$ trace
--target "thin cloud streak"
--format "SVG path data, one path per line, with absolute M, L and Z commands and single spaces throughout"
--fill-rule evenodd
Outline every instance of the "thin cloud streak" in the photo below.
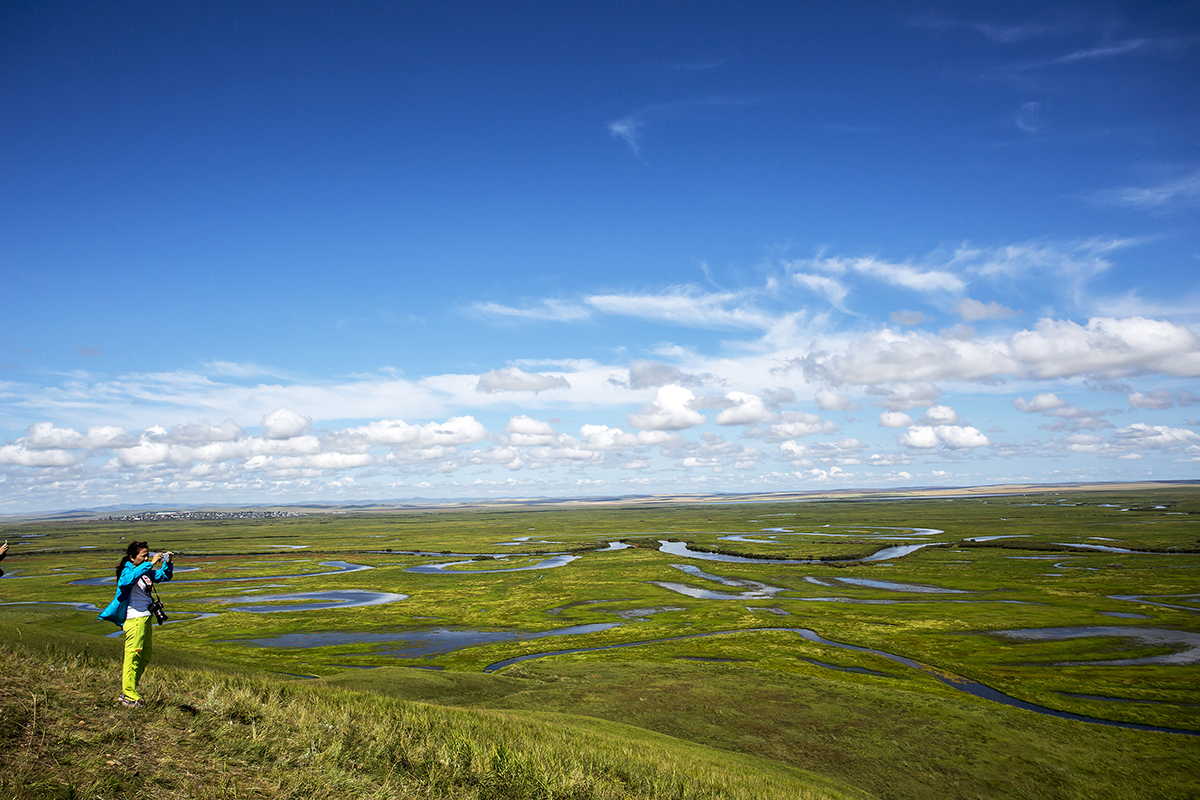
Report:
M 519 308 L 492 302 L 477 302 L 470 305 L 467 310 L 474 315 L 499 319 L 530 321 L 550 321 L 565 322 L 585 320 L 590 317 L 590 311 L 585 307 L 552 299 L 542 299 L 538 305 Z
M 758 98 L 744 98 L 720 96 L 711 96 L 697 99 L 675 101 L 647 106 L 624 117 L 608 123 L 607 130 L 612 137 L 621 139 L 627 143 L 636 157 L 640 160 L 642 155 L 640 143 L 643 137 L 643 131 L 649 123 L 682 116 L 695 109 L 745 106 L 763 102 Z
M 1038 38 L 1063 34 L 1075 30 L 1077 26 L 1067 23 L 1048 24 L 1038 23 L 1002 24 L 998 23 L 958 21 L 936 16 L 926 16 L 910 19 L 907 23 L 909 27 L 939 30 L 968 30 L 976 32 L 997 43 L 1012 44 Z
M 1120 206 L 1145 209 L 1156 209 L 1176 203 L 1195 203 L 1200 197 L 1200 169 L 1188 175 L 1152 186 L 1142 187 L 1127 187 L 1096 192 L 1090 198 L 1099 205 Z
M 587 304 L 606 314 L 637 317 L 656 321 L 701 328 L 748 328 L 766 330 L 777 324 L 778 319 L 753 308 L 740 306 L 737 302 L 745 297 L 735 293 L 701 294 L 686 290 L 678 290 L 663 294 L 623 295 L 594 295 L 584 298 Z

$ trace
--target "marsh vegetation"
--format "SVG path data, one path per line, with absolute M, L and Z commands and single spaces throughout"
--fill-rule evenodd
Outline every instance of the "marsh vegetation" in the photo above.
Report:
M 9 522 L 3 536 L 14 543 L 0 587 L 0 615 L 9 674 L 22 670 L 22 691 L 47 697 L 35 723 L 20 692 L 6 690 L 2 758 L 9 767 L 28 757 L 33 735 L 82 747 L 92 719 L 54 694 L 72 697 L 115 726 L 112 628 L 94 619 L 113 591 L 105 582 L 128 536 L 177 552 L 180 571 L 160 592 L 173 621 L 155 632 L 156 661 L 148 673 L 152 716 L 168 731 L 219 725 L 249 737 L 235 756 L 180 734 L 163 735 L 196 758 L 303 760 L 293 732 L 315 723 L 304 708 L 331 707 L 355 719 L 380 716 L 393 727 L 356 742 L 324 736 L 309 757 L 387 795 L 555 797 L 837 796 L 839 792 L 880 797 L 1186 797 L 1200 795 L 1200 662 L 1200 490 L 1184 486 L 1146 491 L 1084 491 L 947 499 L 457 509 L 218 520 Z M 104 797 L 124 796 L 101 785 L 113 766 L 77 755 L 63 781 Z M 432 730 L 451 730 L 463 755 L 454 779 L 428 765 L 449 763 L 442 753 Z M 66 692 L 55 688 L 60 662 L 82 677 Z M 279 776 L 270 792 L 318 795 Z M 712 767 L 681 784 L 688 760 Z M 506 755 L 520 740 L 537 758 Z M 55 727 L 67 714 L 74 739 Z

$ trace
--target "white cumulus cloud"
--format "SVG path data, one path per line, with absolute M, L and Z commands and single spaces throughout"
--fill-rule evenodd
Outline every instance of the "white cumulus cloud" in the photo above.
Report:
M 478 391 L 486 393 L 530 391 L 536 393 L 550 389 L 563 388 L 570 388 L 569 382 L 561 376 L 537 373 L 527 373 L 514 365 L 485 373 L 480 376 L 476 387 Z
M 778 442 L 789 439 L 793 439 L 820 434 L 827 434 L 836 432 L 838 428 L 837 424 L 813 414 L 801 411 L 784 411 L 781 415 L 781 420 L 769 425 L 765 431 L 758 429 L 750 431 L 748 435 L 762 438 L 767 442 Z
M 337 436 L 360 440 L 366 443 L 393 446 L 456 446 L 474 443 L 487 439 L 490 435 L 485 427 L 472 416 L 451 417 L 443 423 L 430 422 L 424 425 L 414 425 L 401 420 L 384 420 L 374 421 L 366 425 L 341 431 Z
M 945 405 L 935 405 L 926 410 L 921 419 L 922 424 L 941 425 L 952 425 L 958 421 L 958 416 L 954 409 Z
M 86 443 L 86 437 L 73 429 L 56 428 L 51 422 L 38 422 L 27 429 L 25 440 L 28 447 L 36 449 L 62 449 L 69 450 L 83 448 Z
M 6 464 L 24 467 L 64 467 L 74 465 L 78 460 L 76 455 L 68 451 L 55 449 L 32 449 L 24 441 L 0 446 L 0 464 Z
M 272 439 L 286 439 L 301 436 L 307 433 L 312 425 L 312 419 L 301 415 L 297 412 L 289 408 L 283 407 L 269 413 L 263 417 L 261 425 L 264 438 Z
M 1156 372 L 1185 377 L 1200 377 L 1200 339 L 1187 327 L 1163 320 L 1135 318 L 1092 318 L 1084 326 L 1070 320 L 1041 319 L 1032 330 L 1022 330 L 1007 338 L 965 338 L 961 336 L 937 336 L 915 331 L 900 333 L 885 329 L 864 335 L 840 352 L 816 351 L 799 361 L 807 376 L 814 380 L 865 385 L 902 381 L 983 380 L 1012 376 L 1046 379 L 1086 375 L 1133 372 Z
M 708 421 L 704 415 L 691 409 L 690 404 L 695 398 L 693 392 L 679 385 L 667 385 L 659 388 L 654 401 L 645 405 L 639 413 L 627 415 L 628 422 L 633 427 L 646 430 L 673 431 L 695 427 Z
M 1028 413 L 1035 413 L 1048 411 L 1054 409 L 1062 408 L 1068 405 L 1066 401 L 1059 399 L 1055 393 L 1044 393 L 1036 396 L 1031 401 L 1026 401 L 1024 397 L 1018 397 L 1013 402 L 1014 407 L 1021 411 Z
M 897 437 L 897 441 L 904 446 L 919 449 L 930 449 L 941 445 L 951 449 L 970 448 L 988 446 L 990 442 L 987 436 L 974 427 L 950 425 L 916 425 L 909 428 L 907 432 Z
M 854 411 L 858 409 L 857 405 L 851 397 L 843 395 L 828 389 L 821 389 L 816 392 L 815 396 L 815 400 L 819 409 L 823 411 Z
M 1132 317 L 1127 319 L 1093 318 L 1084 326 L 1069 320 L 1040 319 L 1034 330 L 1020 331 L 1011 338 L 1012 355 L 1023 365 L 1023 372 L 1038 378 L 1050 378 L 1128 370 L 1160 372 L 1173 375 L 1192 377 L 1200 376 L 1200 339 L 1186 327 L 1162 320 Z
M 719 425 L 744 425 L 768 422 L 778 418 L 779 414 L 768 409 L 760 397 L 748 393 L 737 391 L 731 391 L 725 395 L 734 405 L 719 412 L 714 421 Z
M 527 415 L 521 415 L 511 418 L 504 431 L 507 442 L 511 445 L 520 447 L 551 446 L 559 443 L 560 435 L 549 423 L 532 418 Z

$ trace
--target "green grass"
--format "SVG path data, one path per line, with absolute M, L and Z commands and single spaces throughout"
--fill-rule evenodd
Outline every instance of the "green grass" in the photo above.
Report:
M 1019 643 L 994 635 L 999 630 L 1065 626 L 1142 626 L 1200 633 L 1200 605 L 1189 610 L 1112 599 L 1112 595 L 1200 595 L 1200 489 L 1181 486 L 1150 490 L 1055 492 L 1023 496 L 882 502 L 784 502 L 428 510 L 383 514 L 319 514 L 275 520 L 5 523 L 0 535 L 14 542 L 0 599 L 108 603 L 113 588 L 71 586 L 72 579 L 110 575 L 126 536 L 180 552 L 179 565 L 202 567 L 161 588 L 171 615 L 218 611 L 218 616 L 157 628 L 153 681 L 187 680 L 166 669 L 221 668 L 271 682 L 268 672 L 318 676 L 305 692 L 324 686 L 390 702 L 406 701 L 489 714 L 556 714 L 556 728 L 579 718 L 629 726 L 618 737 L 649 731 L 719 752 L 753 756 L 784 767 L 797 767 L 880 797 L 1200 797 L 1194 768 L 1200 747 L 1197 737 L 1120 730 L 1044 717 L 978 700 L 884 658 L 812 644 L 793 634 L 745 632 L 528 661 L 497 674 L 481 674 L 485 666 L 517 655 L 767 627 L 807 627 L 832 640 L 897 653 L 1045 707 L 1114 720 L 1200 731 L 1200 666 L 1058 666 L 1059 661 L 1087 661 L 1168 652 L 1117 637 Z M 489 644 L 431 656 L 402 658 L 360 644 L 299 650 L 247 646 L 243 641 L 300 632 L 409 631 L 433 628 L 540 631 L 596 622 L 620 623 L 604 633 Z M 870 539 L 863 528 L 940 528 L 936 546 L 887 563 L 729 564 L 667 555 L 656 550 L 658 539 L 684 540 L 696 549 L 793 559 L 857 557 L 893 542 Z M 405 602 L 362 608 L 265 614 L 231 613 L 219 600 L 248 595 L 265 583 L 259 594 L 353 588 L 407 594 Z M 65 606 L 0 606 L 0 630 L 56 632 L 114 648 L 120 642 L 100 638 L 116 629 Z M 785 589 L 769 599 L 701 600 L 672 593 L 655 582 L 672 582 L 730 592 L 739 591 L 672 568 L 682 562 L 726 579 L 754 581 Z M 506 555 L 444 576 L 408 573 L 407 566 L 460 559 L 406 554 L 415 550 Z M 837 583 L 846 576 L 940 586 L 969 594 L 921 595 Z M 478 570 L 529 565 L 554 551 L 583 557 L 557 569 L 485 574 Z M 721 539 L 774 527 L 842 536 L 785 535 L 769 543 Z M 374 567 L 369 571 L 321 576 L 320 562 L 338 558 Z M 1073 551 L 1061 543 L 1093 543 L 1150 551 L 1150 555 Z M 864 675 L 826 670 L 805 659 L 881 673 Z M 617 613 L 669 607 L 679 610 L 629 619 Z M 595 549 L 620 538 L 636 547 L 602 554 Z M 830 595 L 885 604 L 811 602 Z M 974 544 L 966 539 L 998 535 L 1019 537 Z M 1144 619 L 1114 618 L 1110 612 L 1142 614 Z M 302 551 L 270 547 L 280 544 L 307 544 Z M 1117 703 L 1072 694 L 1142 701 Z M 516 547 L 503 545 L 519 536 L 533 539 Z
M 18 639 L 42 640 L 0 644 L 0 667 L 8 677 L 0 688 L 0 794 L 14 800 L 55 797 L 294 798 L 638 798 L 673 800 L 706 796 L 733 800 L 864 797 L 861 793 L 768 760 L 722 751 L 624 725 L 563 714 L 456 709 L 197 666 L 158 665 L 146 691 L 147 709 L 125 710 L 111 700 L 119 664 L 115 648 L 84 643 L 85 637 L 47 637 L 19 631 Z
M 741 641 L 710 648 L 708 639 L 675 644 L 676 660 L 640 661 L 642 655 L 666 656 L 662 648 L 641 648 L 528 662 L 510 669 L 495 683 L 467 673 L 430 673 L 400 668 L 344 673 L 324 680 L 336 685 L 432 703 L 451 697 L 454 704 L 483 708 L 564 710 L 625 723 L 725 749 L 757 755 L 845 781 L 882 798 L 951 797 L 1106 798 L 1193 797 L 1200 793 L 1200 778 L 1192 767 L 1200 750 L 1194 738 L 1114 729 L 1042 716 L 989 703 L 940 686 L 935 680 L 880 664 L 858 654 L 839 655 L 798 648 L 793 659 L 734 662 L 691 662 L 677 657 L 750 657 L 767 643 L 747 634 Z M 835 673 L 799 660 L 807 656 L 844 666 L 866 666 L 891 673 L 883 677 Z M 766 634 L 784 640 L 788 634 Z

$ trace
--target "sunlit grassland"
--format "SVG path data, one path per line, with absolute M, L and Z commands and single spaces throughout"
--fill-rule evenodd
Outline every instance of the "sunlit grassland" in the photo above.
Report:
M 1200 604 L 1173 596 L 1200 595 L 1200 489 L 1181 487 L 1148 491 L 1043 493 L 1023 496 L 880 502 L 746 503 L 404 511 L 392 514 L 321 514 L 273 520 L 7 523 L 1 535 L 14 543 L 0 601 L 108 602 L 113 587 L 70 585 L 71 580 L 110 576 L 126 536 L 180 552 L 179 567 L 200 566 L 161 588 L 169 611 L 177 621 L 202 612 L 216 615 L 157 628 L 155 643 L 170 652 L 250 670 L 320 677 L 320 683 L 446 706 L 578 714 L 636 726 L 721 750 L 752 754 L 841 780 L 881 797 L 964 796 L 1196 796 L 1200 782 L 1189 765 L 1200 753 L 1200 737 L 1123 730 L 1037 715 L 962 694 L 927 675 L 874 655 L 833 648 L 765 628 L 808 628 L 831 640 L 896 653 L 1048 708 L 1126 722 L 1200 731 L 1200 665 L 1061 665 L 1168 654 L 1175 648 L 1111 636 L 1035 642 L 1003 638 L 997 631 L 1070 626 L 1136 627 L 1200 633 Z M 541 633 L 591 623 L 612 623 L 610 629 L 581 635 L 518 639 L 423 655 L 397 656 L 363 643 L 303 649 L 251 646 L 246 641 L 313 632 L 398 632 L 443 629 Z M 387 605 L 260 614 L 229 611 L 233 598 L 350 589 L 397 593 L 409 599 Z M 0 622 L 100 637 L 116 629 L 68 606 L 0 606 Z M 658 540 L 686 541 L 693 549 L 774 559 L 767 563 L 725 563 L 658 552 Z M 482 674 L 484 667 L 515 655 L 644 643 L 524 662 L 495 674 Z M 845 562 L 892 544 L 936 543 L 902 558 L 872 563 Z M 494 555 L 432 575 L 407 572 L 408 567 L 467 560 L 454 554 Z M 929 593 L 865 586 L 842 579 L 868 579 L 956 591 Z M 679 584 L 734 595 L 732 599 L 695 599 L 656 584 Z M 581 557 L 559 568 L 527 570 L 557 552 Z M 1069 543 L 1111 546 L 1150 553 L 1109 553 L 1068 548 Z M 335 559 L 373 569 L 327 575 Z M 739 587 L 684 572 L 673 565 L 689 565 Z M 781 591 L 737 598 L 761 584 Z M 905 541 L 919 527 L 944 532 Z M 161 687 L 168 677 L 151 666 L 151 678 Z M 599 552 L 614 540 L 634 547 Z M 784 565 L 780 559 L 825 561 Z
M 618 723 L 543 712 L 470 710 L 406 701 L 324 685 L 302 684 L 194 664 L 182 668 L 168 655 L 147 698 L 151 706 L 131 720 L 129 711 L 105 702 L 119 655 L 112 646 L 79 651 L 80 638 L 59 637 L 51 643 L 0 642 L 0 666 L 9 677 L 0 689 L 0 794 L 14 800 L 45 797 L 284 798 L 565 798 L 685 800 L 694 797 L 776 800 L 861 797 L 855 790 L 767 759 L 708 747 Z

